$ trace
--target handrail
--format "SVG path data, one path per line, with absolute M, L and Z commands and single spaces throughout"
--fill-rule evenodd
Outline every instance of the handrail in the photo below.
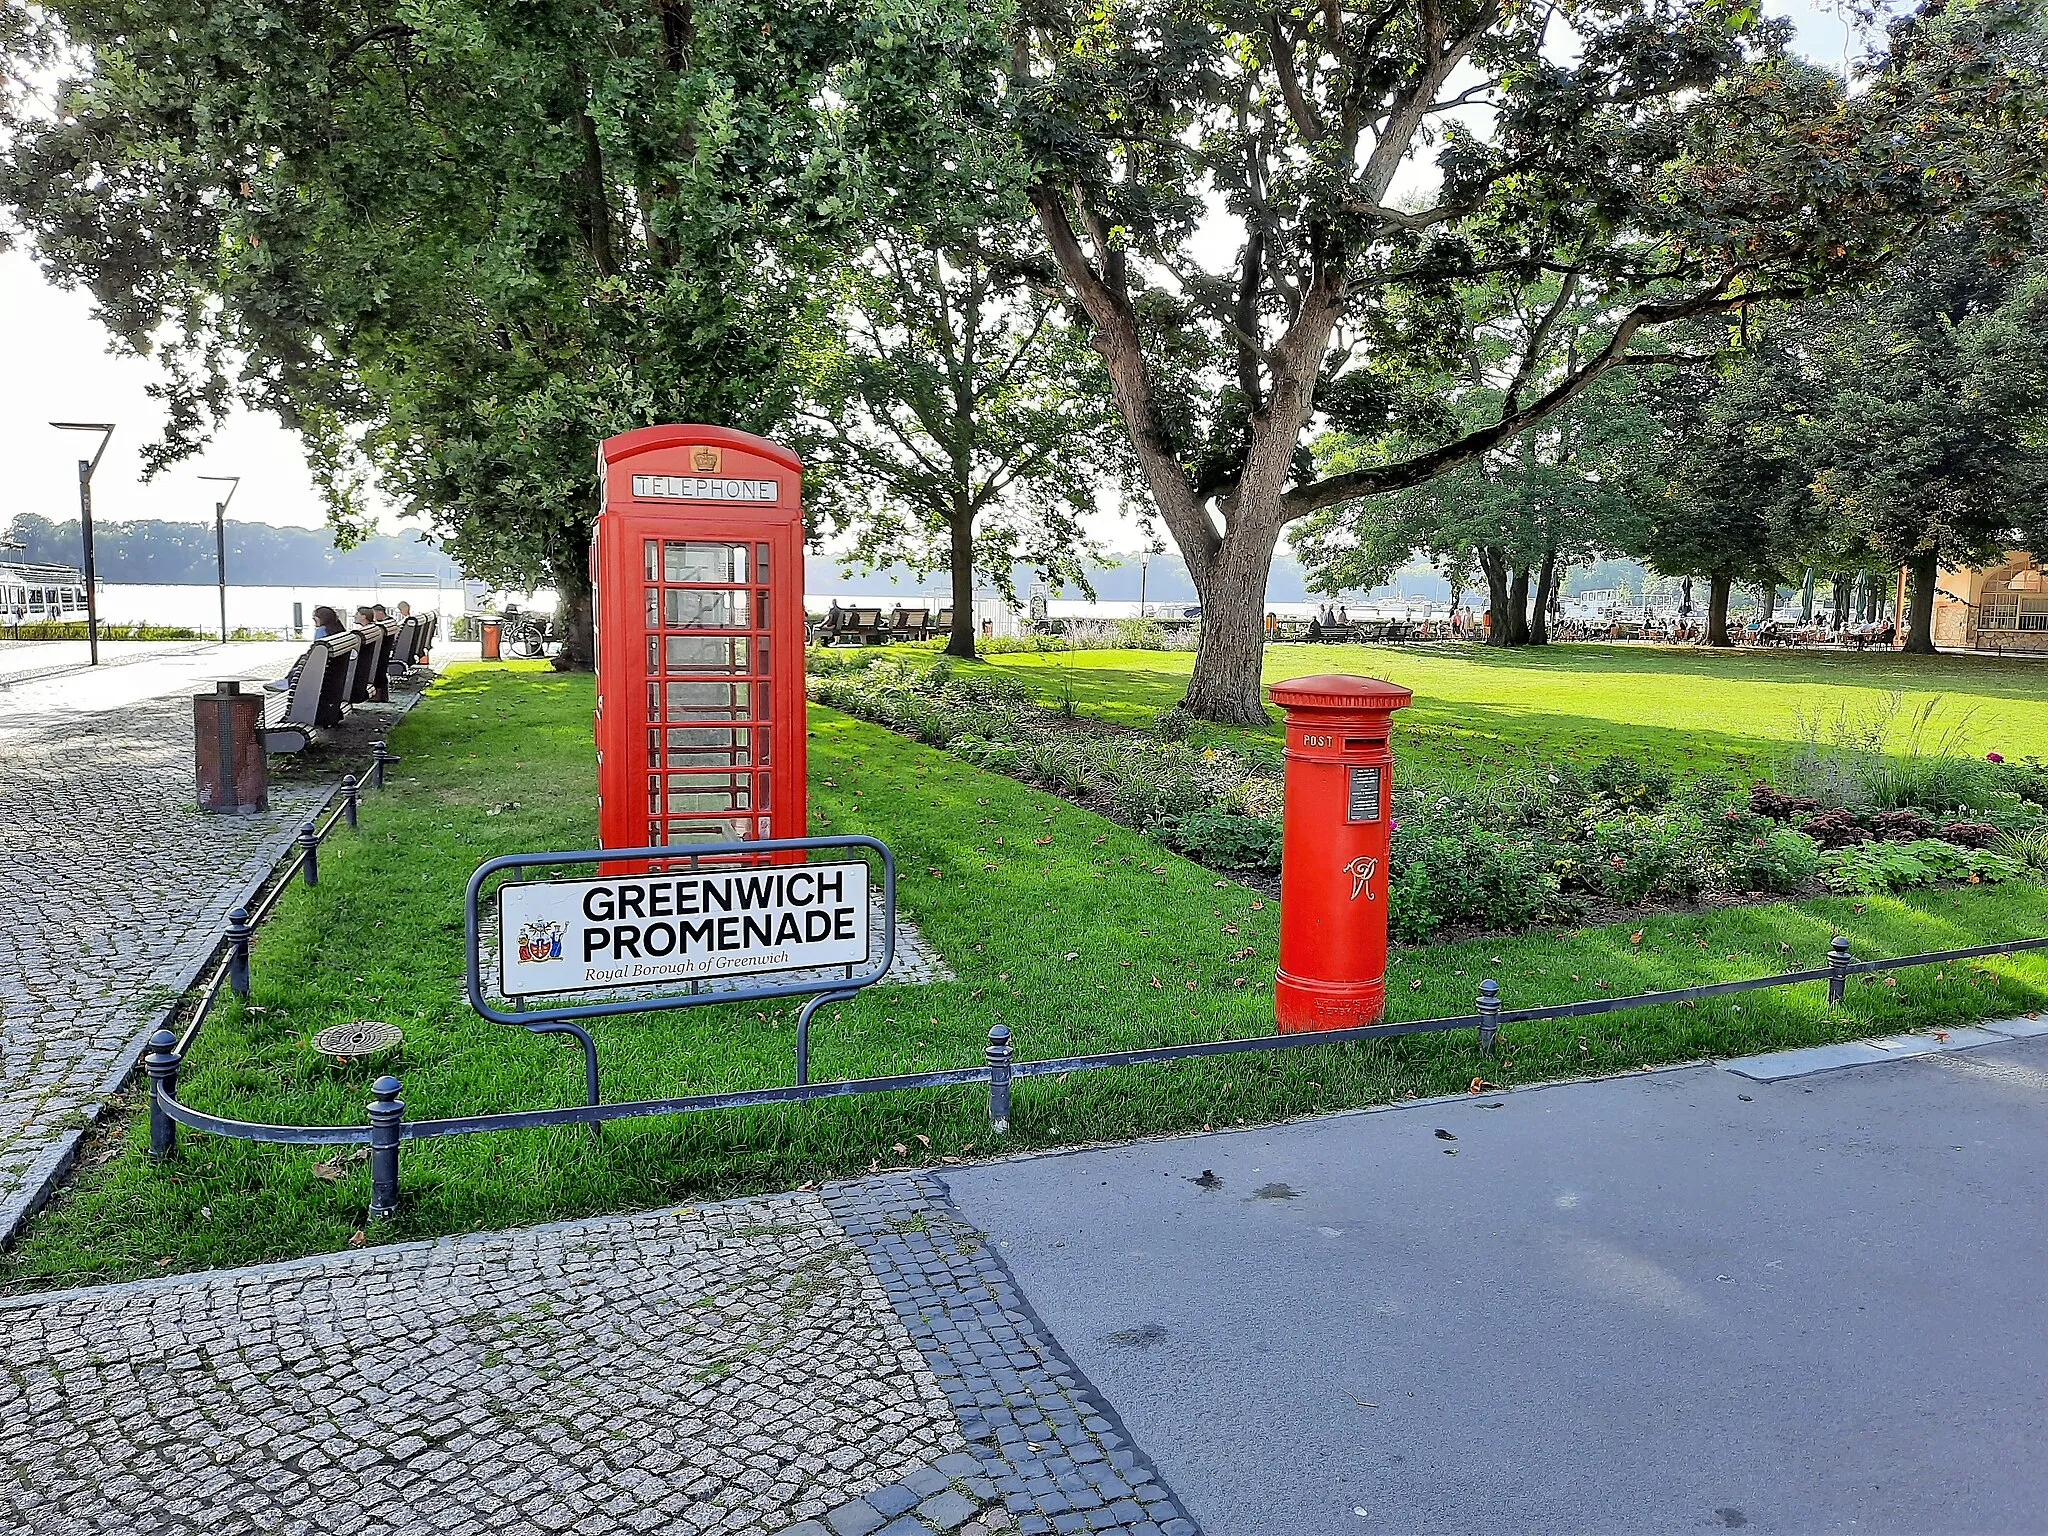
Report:
M 151 1080 L 150 1149 L 153 1160 L 174 1156 L 176 1124 L 235 1139 L 292 1144 L 367 1144 L 371 1147 L 372 1217 L 394 1215 L 398 1202 L 398 1149 L 403 1140 L 606 1121 L 644 1116 L 801 1102 L 864 1094 L 988 1083 L 990 1125 L 998 1135 L 1008 1131 L 1012 1080 L 1103 1068 L 1135 1066 L 1215 1055 L 1270 1051 L 1475 1027 L 1482 1051 L 1492 1053 L 1501 1024 L 1583 1016 L 1820 981 L 1827 983 L 1829 1003 L 1840 1003 L 1848 975 L 2048 948 L 2048 936 L 1865 961 L 1852 961 L 1847 939 L 1839 934 L 1831 942 L 1827 967 L 1529 1009 L 1503 1010 L 1496 980 L 1483 980 L 1471 1014 L 1316 1031 L 1175 1044 L 1015 1063 L 1011 1030 L 1000 1023 L 991 1027 L 981 1066 L 606 1104 L 601 1103 L 405 1122 L 399 1078 L 386 1074 L 373 1083 L 367 1126 L 277 1126 L 210 1115 L 176 1101 L 175 1087 L 184 1047 L 167 1029 L 152 1036 L 143 1064 Z

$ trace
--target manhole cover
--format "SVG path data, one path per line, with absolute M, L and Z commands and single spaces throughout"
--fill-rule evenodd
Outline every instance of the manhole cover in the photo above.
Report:
M 375 1021 L 357 1021 L 349 1024 L 332 1026 L 318 1033 L 313 1042 L 316 1049 L 325 1055 L 342 1058 L 367 1056 L 397 1044 L 402 1039 L 401 1030 L 387 1023 Z

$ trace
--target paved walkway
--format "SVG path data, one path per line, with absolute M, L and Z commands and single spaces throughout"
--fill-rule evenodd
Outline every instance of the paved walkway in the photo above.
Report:
M 212 816 L 195 809 L 190 696 L 224 676 L 256 681 L 278 675 L 303 648 L 287 645 L 122 644 L 102 646 L 105 666 L 86 669 L 84 644 L 56 643 L 48 663 L 28 644 L 0 650 L 0 876 L 6 933 L 0 948 L 0 1243 L 7 1240 L 69 1157 L 79 1134 L 130 1070 L 148 1025 L 184 987 L 216 942 L 225 914 L 282 849 L 321 790 L 308 783 L 273 783 L 270 813 L 252 817 Z
M 1343 1116 L 1278 1127 L 947 1170 L 959 1214 L 994 1243 L 1050 1330 L 1123 1418 L 1210 1536 L 1368 1536 L 1374 1532 L 2036 1532 L 2048 1530 L 2047 1306 L 2040 1281 L 2048 1239 L 2048 1038 L 2034 1037 L 1767 1081 L 1705 1066 Z
M 47 1536 L 237 1536 L 258 1531 L 345 1536 L 727 1533 L 731 1536 L 986 1536 L 1087 1530 L 1133 1536 L 1194 1536 L 1195 1529 L 1089 1387 L 1042 1334 L 997 1259 L 948 1206 L 936 1182 L 907 1175 L 801 1194 L 354 1252 L 313 1260 L 0 1302 L 0 1528 Z

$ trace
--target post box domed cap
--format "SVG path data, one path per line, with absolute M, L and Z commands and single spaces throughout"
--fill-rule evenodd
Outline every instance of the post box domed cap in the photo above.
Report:
M 1284 708 L 1323 708 L 1347 710 L 1392 710 L 1409 706 L 1413 696 L 1410 689 L 1381 679 L 1341 674 L 1321 674 L 1287 680 L 1269 685 L 1268 692 L 1272 700 Z

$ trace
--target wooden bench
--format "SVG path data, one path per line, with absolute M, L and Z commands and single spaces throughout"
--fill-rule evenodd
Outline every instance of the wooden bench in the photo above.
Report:
M 359 637 L 361 645 L 346 701 L 350 706 L 379 700 L 384 697 L 384 670 L 393 635 L 383 624 L 373 622 L 349 631 Z
M 298 752 L 308 745 L 316 728 L 338 726 L 344 719 L 361 649 L 361 638 L 355 631 L 313 641 L 293 675 L 282 706 L 274 718 L 265 718 L 265 749 L 282 753 Z
M 892 610 L 884 638 L 888 641 L 916 641 L 926 639 L 930 632 L 930 609 L 922 607 L 912 608 L 899 606 Z

